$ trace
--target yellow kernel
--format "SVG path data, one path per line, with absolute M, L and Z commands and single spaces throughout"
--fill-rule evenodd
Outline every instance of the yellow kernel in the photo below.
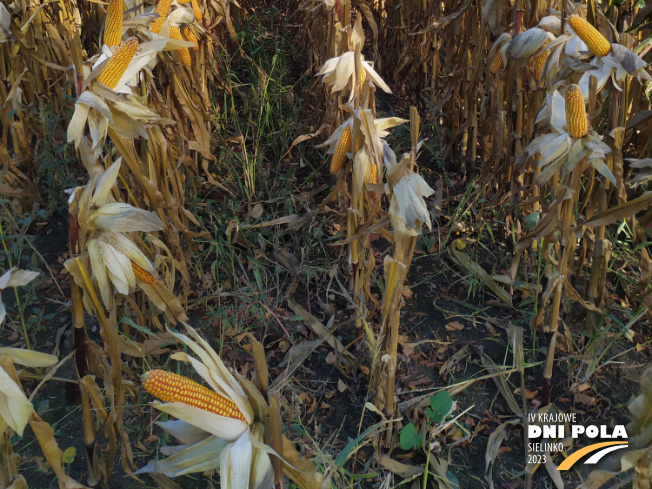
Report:
M 567 88 L 565 98 L 566 120 L 566 124 L 569 135 L 574 138 L 580 138 L 586 135 L 588 128 L 588 122 L 584 98 L 578 85 L 572 84 Z

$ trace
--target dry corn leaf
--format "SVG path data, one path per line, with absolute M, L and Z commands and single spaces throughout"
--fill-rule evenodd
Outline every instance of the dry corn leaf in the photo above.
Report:
M 397 461 L 393 459 L 388 455 L 384 453 L 378 455 L 377 461 L 381 466 L 404 479 L 411 479 L 424 473 L 424 467 L 408 465 Z
M 463 15 L 466 10 L 471 6 L 472 2 L 468 1 L 457 10 L 453 13 L 445 17 L 439 19 L 431 24 L 431 25 L 420 31 L 415 33 L 410 33 L 410 35 L 419 35 L 426 34 L 439 31 L 445 28 L 452 22 L 456 20 Z
M 652 192 L 645 192 L 643 195 L 626 203 L 615 206 L 591 216 L 587 221 L 582 224 L 585 226 L 605 226 L 630 217 L 643 210 L 648 209 L 652 201 Z
M 487 272 L 476 262 L 472 261 L 468 255 L 453 247 L 449 248 L 449 256 L 452 254 L 453 261 L 460 266 L 470 272 L 476 275 L 479 280 L 486 286 L 500 299 L 511 306 L 511 295 L 506 290 L 499 286 Z
M 319 338 L 311 341 L 305 341 L 292 347 L 287 354 L 284 360 L 278 365 L 282 367 L 288 366 L 276 377 L 271 386 L 271 390 L 279 390 L 292 378 L 293 374 L 314 351 L 319 346 L 323 343 L 323 339 Z
M 550 452 L 546 452 L 545 461 L 544 465 L 550 477 L 553 481 L 557 489 L 564 489 L 564 482 L 561 475 L 561 472 L 557 470 L 557 466 L 552 462 L 552 457 Z
M 632 420 L 628 427 L 628 433 L 638 438 L 643 434 L 643 439 L 639 438 L 639 441 L 634 444 L 637 449 L 646 446 L 645 441 L 649 442 L 652 437 L 648 434 L 646 437 L 645 433 L 651 430 L 652 422 L 652 367 L 648 367 L 641 375 L 640 382 L 641 394 L 631 401 L 627 408 L 631 414 Z
M 25 270 L 19 270 L 14 267 L 3 274 L 0 278 L 0 292 L 8 287 L 15 287 L 24 286 L 30 283 L 33 279 L 37 277 L 39 273 Z M 0 326 L 2 325 L 6 316 L 6 310 L 1 298 L 0 299 Z
M 139 286 L 158 309 L 166 313 L 172 323 L 187 321 L 188 319 L 184 308 L 175 294 L 164 285 L 159 283 L 151 284 L 146 284 L 141 282 Z
M 24 366 L 36 368 L 43 367 L 47 367 L 55 364 L 58 360 L 56 356 L 32 350 L 27 350 L 18 348 L 6 347 L 0 347 L 0 354 L 6 354 L 11 358 L 14 363 Z
M 302 458 L 292 443 L 287 437 L 283 436 L 283 449 L 284 459 L 283 470 L 284 474 L 294 481 L 301 489 L 321 489 L 324 478 L 323 474 L 317 472 L 315 464 L 308 460 Z
M 508 389 L 505 374 L 502 373 L 500 368 L 496 365 L 490 357 L 485 354 L 481 346 L 476 348 L 480 355 L 482 365 L 490 374 L 498 374 L 492 377 L 497 386 L 499 391 L 507 403 L 511 411 L 520 418 L 524 417 L 523 409 L 516 400 L 512 392 Z
M 465 345 L 452 355 L 447 358 L 447 359 L 442 365 L 439 370 L 440 376 L 446 376 L 457 365 L 462 361 L 470 357 L 470 349 L 469 345 Z
M 289 306 L 306 324 L 311 330 L 330 345 L 335 351 L 339 360 L 339 366 L 344 371 L 349 371 L 355 363 L 355 357 L 345 349 L 341 342 L 316 318 L 291 298 L 287 300 Z
M 498 455 L 499 455 L 501 446 L 508 436 L 508 429 L 515 425 L 520 424 L 520 420 L 511 420 L 500 424 L 489 436 L 485 456 L 485 478 L 489 485 L 489 489 L 494 489 L 493 474 L 493 466 Z
M 0 355 L 0 422 L 4 427 L 8 426 L 20 436 L 23 437 L 23 432 L 33 410 L 32 404 L 25 395 L 20 384 L 13 364 L 13 360 L 7 355 Z
M 604 313 L 602 309 L 584 300 L 580 294 L 572 285 L 569 281 L 567 277 L 564 277 L 563 284 L 564 282 L 564 291 L 569 297 L 572 301 L 580 304 L 586 309 L 597 313 L 602 315 Z
M 29 421 L 31 427 L 41 447 L 43 454 L 57 477 L 58 483 L 60 489 L 88 489 L 70 477 L 65 472 L 63 462 L 63 455 L 54 437 L 54 430 L 34 412 L 32 412 Z
M 217 160 L 211 151 L 210 137 L 204 115 L 202 111 L 198 109 L 192 101 L 188 91 L 179 78 L 175 73 L 174 78 L 175 93 L 177 94 L 176 99 L 184 109 L 185 117 L 191 125 L 193 130 L 192 134 L 195 141 L 190 141 L 188 147 L 201 153 L 204 158 L 213 161 Z M 170 106 L 175 106 L 172 102 Z
M 163 474 L 155 473 L 148 474 L 154 481 L 160 489 L 184 489 L 169 478 L 169 477 Z

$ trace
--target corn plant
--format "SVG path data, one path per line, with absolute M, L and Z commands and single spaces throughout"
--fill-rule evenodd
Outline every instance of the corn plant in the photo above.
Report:
M 66 474 L 62 460 L 62 453 L 54 437 L 54 431 L 49 424 L 43 421 L 35 411 L 32 400 L 45 382 L 53 375 L 63 362 L 57 364 L 58 360 L 56 356 L 28 349 L 0 347 L 0 484 L 4 487 L 28 487 L 25 479 L 19 472 L 19 456 L 13 452 L 12 433 L 22 437 L 26 426 L 29 424 L 47 461 L 55 472 L 60 489 L 75 489 L 84 487 Z M 24 392 L 19 374 L 14 365 L 32 368 L 52 367 L 48 376 L 34 389 L 28 398 Z M 11 269 L 0 277 L 0 290 L 9 287 L 19 287 L 27 284 L 39 274 L 24 270 Z M 0 326 L 4 320 L 6 312 L 0 300 Z
M 362 337 L 363 327 L 367 329 L 368 301 L 374 301 L 370 288 L 371 274 L 375 266 L 367 229 L 381 217 L 381 202 L 378 191 L 370 188 L 380 188 L 382 177 L 381 168 L 384 151 L 382 140 L 388 133 L 388 129 L 404 122 L 401 118 L 375 119 L 375 86 L 389 93 L 389 88 L 361 53 L 365 38 L 362 26 L 362 14 L 357 14 L 355 25 L 340 28 L 336 50 L 340 55 L 325 61 L 317 74 L 328 88 L 331 95 L 339 108 L 335 116 L 335 121 L 347 117 L 318 148 L 327 147 L 327 154 L 331 154 L 330 171 L 335 177 L 335 183 L 332 191 L 325 203 L 336 200 L 344 217 L 343 227 L 346 231 L 346 236 L 342 243 L 348 246 L 347 256 L 350 267 L 350 290 L 354 300 L 357 337 Z M 341 103 L 342 95 L 348 93 L 348 102 Z M 351 14 L 345 10 L 344 17 Z
M 518 245 L 517 251 L 521 251 L 536 239 L 543 239 L 543 256 L 555 270 L 548 278 L 547 288 L 543 293 L 540 307 L 532 322 L 533 327 L 540 328 L 547 310 L 546 305 L 551 299 L 550 320 L 543 330 L 550 333 L 550 343 L 544 376 L 544 401 L 549 402 L 553 364 L 563 296 L 566 295 L 589 310 L 589 321 L 602 312 L 604 295 L 606 266 L 610 245 L 605 239 L 604 226 L 598 226 L 595 234 L 582 232 L 582 226 L 596 220 L 590 214 L 599 215 L 607 211 L 609 186 L 622 190 L 623 182 L 614 175 L 622 162 L 622 117 L 618 116 L 618 100 L 620 96 L 615 84 L 625 82 L 629 73 L 645 81 L 650 77 L 642 69 L 645 64 L 637 55 L 618 44 L 608 42 L 593 26 L 574 14 L 567 23 L 567 31 L 543 45 L 544 34 L 536 32 L 525 40 L 542 39 L 528 49 L 523 48 L 528 44 L 518 45 L 510 57 L 517 60 L 521 50 L 529 51 L 537 47 L 550 51 L 541 74 L 549 91 L 537 117 L 537 122 L 549 124 L 549 132 L 534 139 L 524 150 L 524 157 L 536 156 L 537 167 L 533 181 L 539 188 L 538 196 L 550 195 L 550 202 L 541 221 Z M 614 84 L 606 88 L 606 98 L 613 116 L 608 123 L 611 144 L 603 143 L 603 137 L 592 128 L 587 117 L 587 100 L 592 121 L 606 84 L 610 79 Z M 584 240 L 593 240 L 594 253 L 590 289 L 586 301 L 572 284 L 582 271 L 584 259 L 576 260 L 578 248 L 585 251 L 589 246 Z M 573 77 L 567 69 L 580 62 L 580 53 L 589 51 L 594 56 L 591 63 L 596 69 L 584 72 L 574 84 L 567 80 Z M 586 209 L 590 213 L 583 224 L 580 214 Z M 512 44 L 518 40 L 518 36 L 511 41 L 507 50 L 508 58 Z M 583 184 L 587 174 L 591 185 Z M 595 191 L 593 183 L 596 179 L 600 179 Z M 589 193 L 583 193 L 583 189 L 588 187 Z
M 150 317 L 151 326 L 165 330 L 156 316 L 160 310 L 171 323 L 187 319 L 183 305 L 173 291 L 179 273 L 187 291 L 189 277 L 179 236 L 191 237 L 189 214 L 183 208 L 183 177 L 172 165 L 172 161 L 183 161 L 185 148 L 177 144 L 192 141 L 191 136 L 181 140 L 186 128 L 179 134 L 167 131 L 173 111 L 189 112 L 190 117 L 175 117 L 181 120 L 190 120 L 200 142 L 194 149 L 211 158 L 204 112 L 196 111 L 189 91 L 193 83 L 185 70 L 193 68 L 190 50 L 199 47 L 195 29 L 199 33 L 203 12 L 194 0 L 191 9 L 165 0 L 144 11 L 132 10 L 125 18 L 124 5 L 110 3 L 105 20 L 102 52 L 83 63 L 77 63 L 78 96 L 68 132 L 69 141 L 74 143 L 90 176 L 89 184 L 73 191 L 70 202 L 71 225 L 70 242 L 73 257 L 65 263 L 72 276 L 73 319 L 82 402 L 85 439 L 89 466 L 89 478 L 94 484 L 106 480 L 112 472 L 113 459 L 120 448 L 123 471 L 130 474 L 134 467 L 130 444 L 124 425 L 125 387 L 122 379 L 121 340 L 117 326 L 118 311 L 127 311 L 139 318 Z M 166 66 L 166 76 L 172 76 L 175 96 L 181 105 L 164 104 L 151 70 L 161 70 Z M 105 342 L 103 351 L 87 337 L 84 318 L 85 311 L 96 317 L 102 329 Z M 105 457 L 99 444 L 95 419 L 103 426 L 107 444 Z M 100 377 L 105 387 L 104 395 L 94 375 Z M 195 83 L 195 94 L 201 94 L 201 85 Z M 150 233 L 146 241 L 141 233 Z M 78 49 L 75 59 L 82 57 Z M 145 295 L 135 295 L 136 289 Z
M 278 397 L 269 390 L 267 368 L 262 345 L 252 338 L 256 370 L 255 384 L 240 376 L 233 376 L 226 367 L 219 356 L 195 330 L 186 324 L 187 335 L 174 333 L 175 337 L 194 352 L 198 359 L 181 352 L 172 355 L 172 359 L 191 363 L 211 389 L 184 377 L 161 370 L 152 370 L 143 374 L 143 388 L 163 403 L 155 401 L 152 407 L 174 416 L 176 420 L 156 423 L 184 443 L 181 447 L 175 447 L 167 458 L 150 462 L 137 473 L 161 473 L 172 476 L 205 471 L 220 467 L 220 487 L 242 489 L 265 487 L 280 482 L 283 474 L 289 477 L 302 489 L 319 489 L 324 478 L 309 461 L 303 461 L 289 440 L 282 435 Z

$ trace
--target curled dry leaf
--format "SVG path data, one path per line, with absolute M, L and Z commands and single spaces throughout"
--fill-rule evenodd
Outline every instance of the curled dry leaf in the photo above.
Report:
M 3 274 L 0 278 L 0 292 L 8 287 L 17 287 L 29 284 L 32 280 L 38 276 L 38 272 L 24 270 L 20 270 L 14 267 Z M 6 310 L 1 297 L 0 298 L 0 326 L 2 326 L 6 316 Z

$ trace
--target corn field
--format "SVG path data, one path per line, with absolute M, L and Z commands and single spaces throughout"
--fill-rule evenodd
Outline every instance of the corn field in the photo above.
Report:
M 0 489 L 118 487 L 258 489 L 271 488 L 573 488 L 652 487 L 652 144 L 652 6 L 643 1 L 411 0 L 305 0 L 11 1 L 0 0 Z

